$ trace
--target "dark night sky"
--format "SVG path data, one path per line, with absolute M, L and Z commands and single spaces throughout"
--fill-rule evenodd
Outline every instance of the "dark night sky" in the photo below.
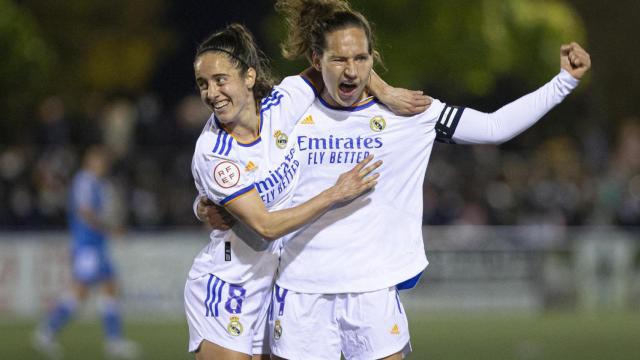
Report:
M 158 92 L 165 101 L 166 105 L 171 106 L 186 94 L 195 92 L 192 70 L 193 55 L 197 44 L 214 31 L 231 22 L 241 22 L 248 26 L 256 37 L 260 46 L 265 49 L 265 39 L 261 31 L 261 23 L 273 10 L 274 0 L 172 0 L 165 16 L 164 23 L 176 36 L 175 46 L 171 53 L 162 58 L 156 69 L 149 87 Z M 611 56 L 611 54 L 634 53 L 632 37 L 614 34 L 629 34 L 635 23 L 633 20 L 640 8 L 640 3 L 636 0 L 620 0 L 615 7 L 606 2 L 575 0 L 571 0 L 583 18 L 590 40 L 587 44 L 597 65 L 593 68 L 591 91 L 597 98 L 589 100 L 592 117 L 614 120 L 630 114 L 638 114 L 637 87 L 628 88 L 619 86 L 619 79 L 624 78 L 632 80 L 637 79 L 640 73 L 637 66 L 633 66 L 633 56 Z M 602 18 L 618 19 L 614 22 L 603 22 Z M 630 80 L 630 84 L 639 83 Z M 502 93 L 511 93 L 503 89 Z M 499 103 L 504 103 L 501 97 Z
M 151 83 L 151 88 L 155 89 L 170 106 L 190 92 L 195 94 L 192 67 L 193 55 L 199 42 L 205 39 L 208 35 L 232 22 L 240 22 L 247 26 L 253 33 L 260 45 L 264 44 L 264 39 L 261 35 L 260 24 L 266 14 L 273 11 L 273 2 L 261 0 L 257 1 L 245 0 L 176 0 L 171 4 L 166 13 L 166 24 L 176 35 L 175 47 L 172 51 L 158 67 Z

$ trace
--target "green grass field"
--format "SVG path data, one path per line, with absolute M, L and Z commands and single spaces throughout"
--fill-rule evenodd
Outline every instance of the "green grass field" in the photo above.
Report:
M 454 316 L 430 313 L 424 314 L 409 312 L 412 335 L 413 352 L 409 359 L 445 359 L 449 360 L 464 359 L 520 359 L 524 360 L 543 359 L 615 360 L 620 359 L 640 359 L 640 314 L 629 314 L 601 315 L 589 317 L 572 314 L 552 314 L 536 316 L 526 315 L 496 315 L 458 314 Z M 145 359 L 161 360 L 166 359 L 193 359 L 186 351 L 187 335 L 186 324 L 180 322 L 149 324 L 130 322 L 125 325 L 127 334 L 142 345 Z M 65 350 L 66 359 L 102 359 L 101 329 L 99 323 L 72 323 L 60 338 Z M 34 323 L 0 321 L 0 360 L 19 360 L 42 359 L 30 348 L 29 339 Z

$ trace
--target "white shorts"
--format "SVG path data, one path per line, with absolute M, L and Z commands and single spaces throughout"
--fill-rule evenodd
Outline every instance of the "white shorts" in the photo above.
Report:
M 334 360 L 340 359 L 341 351 L 346 359 L 378 359 L 400 352 L 406 355 L 411 351 L 408 323 L 401 301 L 395 287 L 366 293 L 324 294 L 312 294 L 298 293 L 281 288 L 276 285 L 272 297 L 272 308 L 269 315 L 269 324 L 272 354 L 291 360 L 329 359 Z
M 266 322 L 273 283 L 273 279 L 267 276 L 255 279 L 242 284 L 230 284 L 212 274 L 207 274 L 199 278 L 187 280 L 184 293 L 185 301 L 185 307 L 189 329 L 189 352 L 196 352 L 204 339 L 208 341 L 231 350 L 251 355 L 256 354 L 269 354 L 269 343 L 266 334 Z

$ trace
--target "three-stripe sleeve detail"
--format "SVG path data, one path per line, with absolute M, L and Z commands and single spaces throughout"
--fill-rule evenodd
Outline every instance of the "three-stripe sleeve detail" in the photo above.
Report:
M 280 104 L 281 100 L 284 96 L 285 95 L 281 94 L 276 90 L 274 90 L 270 95 L 261 102 L 261 109 L 260 111 L 261 113 L 265 111 L 274 106 L 278 106 Z
M 229 135 L 226 131 L 219 131 L 217 138 L 216 143 L 212 152 L 221 155 L 228 156 L 232 148 L 233 137 Z
M 450 143 L 455 143 L 452 139 L 459 121 L 465 109 L 464 107 L 456 106 L 450 106 L 446 105 L 442 112 L 441 112 L 435 127 L 436 131 L 436 140 L 441 142 Z
M 218 134 L 217 138 L 216 143 L 212 152 L 215 153 L 217 153 L 221 140 L 221 136 L 222 137 L 224 132 L 220 131 Z

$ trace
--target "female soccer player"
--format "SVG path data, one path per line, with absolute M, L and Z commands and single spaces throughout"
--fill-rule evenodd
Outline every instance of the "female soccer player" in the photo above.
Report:
M 201 196 L 226 209 L 241 222 L 228 231 L 212 231 L 210 243 L 197 255 L 189 274 L 185 289 L 185 305 L 190 333 L 189 350 L 196 353 L 196 359 L 243 359 L 270 353 L 263 338 L 268 304 L 278 261 L 279 243 L 275 240 L 313 220 L 333 206 L 351 201 L 376 185 L 378 175 L 371 173 L 381 165 L 380 161 L 373 163 L 370 155 L 360 157 L 351 169 L 339 175 L 334 184 L 313 190 L 315 196 L 293 208 L 283 208 L 297 179 L 299 164 L 295 149 L 288 140 L 299 118 L 316 96 L 308 81 L 299 76 L 288 77 L 279 85 L 272 88 L 265 59 L 247 29 L 240 25 L 234 24 L 212 35 L 199 46 L 194 61 L 195 78 L 202 100 L 213 112 L 197 141 L 192 163 L 192 170 L 197 190 Z M 427 107 L 421 94 L 385 87 L 391 103 L 408 95 L 409 101 L 398 101 L 400 109 L 405 105 Z
M 386 162 L 379 170 L 385 181 L 361 198 L 321 216 L 308 226 L 286 238 L 283 243 L 270 320 L 273 354 L 280 358 L 297 359 L 339 359 L 341 351 L 347 359 L 400 359 L 410 348 L 407 320 L 396 290 L 416 281 L 427 264 L 422 237 L 422 188 L 428 161 L 434 140 L 456 143 L 500 143 L 510 139 L 531 126 L 573 90 L 590 67 L 590 56 L 577 44 L 563 45 L 560 50 L 560 73 L 544 86 L 490 114 L 448 105 L 434 99 L 428 111 L 409 118 L 400 118 L 370 97 L 364 85 L 371 72 L 376 52 L 371 29 L 366 19 L 342 0 L 279 0 L 276 6 L 283 13 L 288 24 L 289 39 L 284 46 L 286 56 L 309 58 L 313 67 L 322 72 L 324 89 L 303 117 L 313 119 L 313 126 L 298 126 L 294 138 L 301 168 L 291 205 L 299 204 L 309 199 L 313 190 L 330 184 L 333 177 L 349 168 L 360 155 L 372 153 Z

